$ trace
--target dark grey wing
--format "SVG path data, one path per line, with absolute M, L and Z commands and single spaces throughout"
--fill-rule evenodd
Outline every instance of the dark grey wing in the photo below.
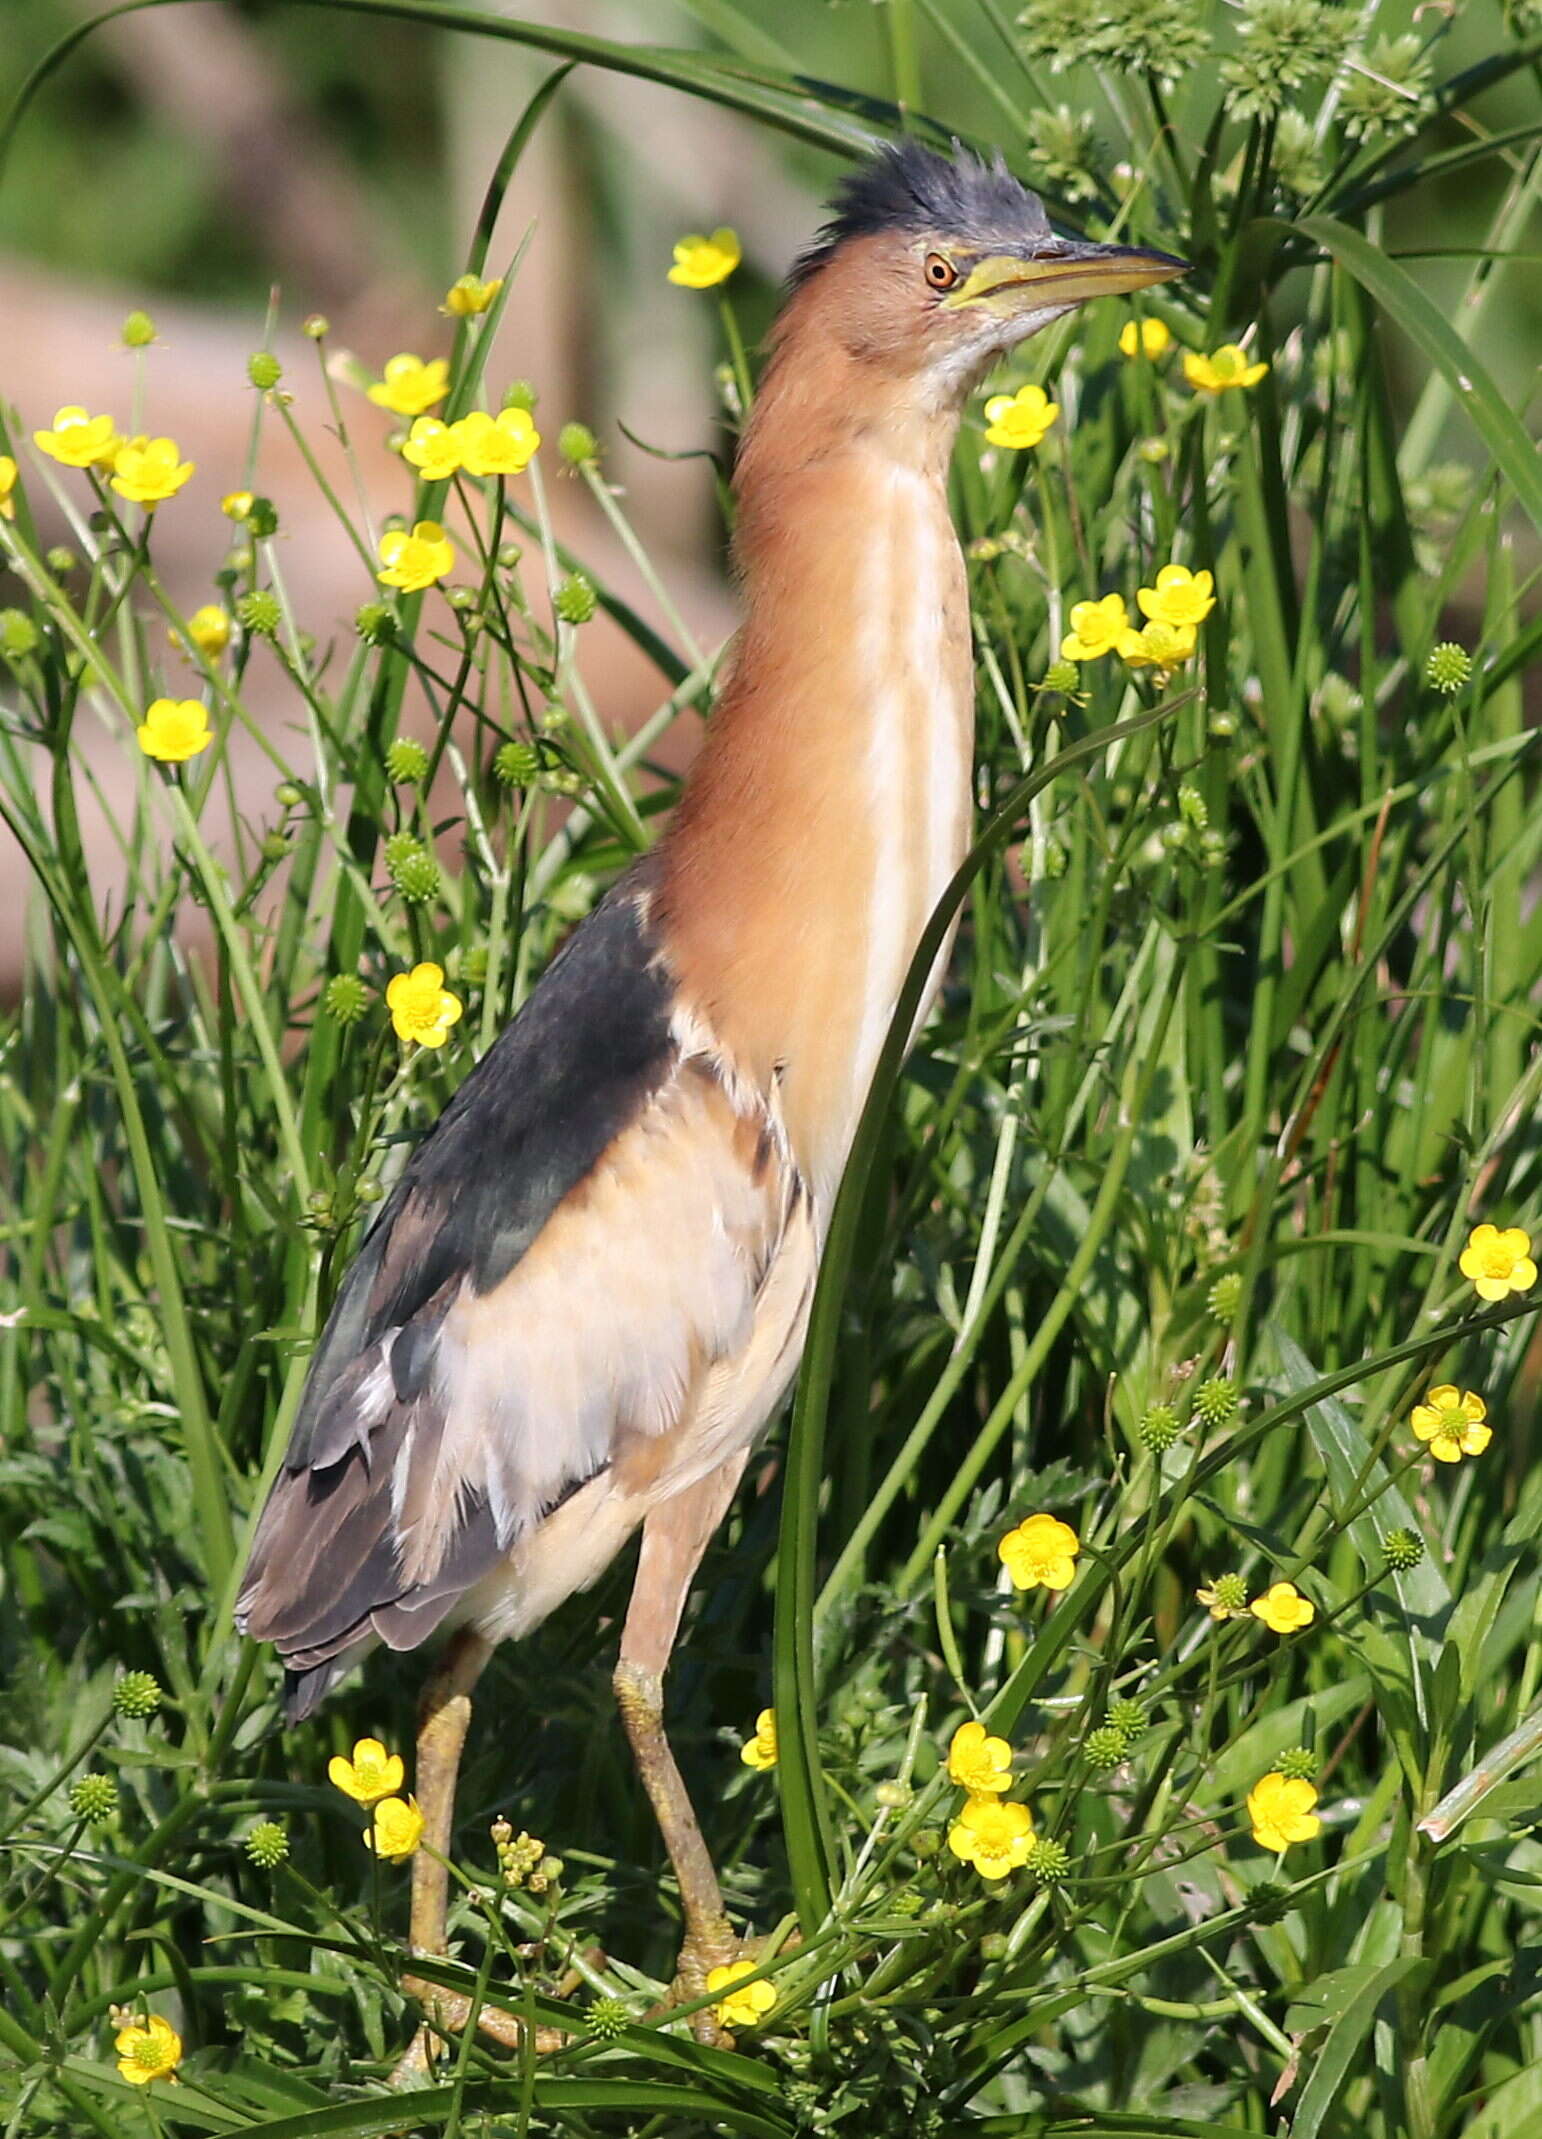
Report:
M 674 990 L 649 933 L 646 864 L 584 922 L 418 1148 L 343 1282 L 317 1350 L 284 1462 L 256 1529 L 238 1605 L 240 1629 L 277 1645 L 289 1670 L 289 1713 L 306 1714 L 371 1631 L 400 1648 L 421 1642 L 465 1589 L 496 1563 L 520 1515 L 474 1484 L 436 1514 L 436 1565 L 413 1579 L 404 1569 L 402 1510 L 409 1477 L 438 1479 L 434 1455 L 448 1424 L 440 1332 L 453 1304 L 490 1293 L 517 1267 L 555 1211 L 667 1081 L 679 1058 L 670 1030 Z M 534 1471 L 556 1494 L 572 1485 L 558 1468 Z

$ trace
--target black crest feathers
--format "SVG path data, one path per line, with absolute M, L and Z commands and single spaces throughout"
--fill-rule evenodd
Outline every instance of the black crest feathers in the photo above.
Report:
M 988 163 L 957 144 L 950 159 L 909 138 L 882 146 L 841 183 L 832 200 L 830 218 L 795 265 L 790 280 L 795 287 L 817 271 L 845 240 L 887 231 L 961 239 L 985 248 L 995 241 L 1020 243 L 1025 236 L 1050 236 L 1050 225 L 1042 203 L 1011 174 L 999 153 Z

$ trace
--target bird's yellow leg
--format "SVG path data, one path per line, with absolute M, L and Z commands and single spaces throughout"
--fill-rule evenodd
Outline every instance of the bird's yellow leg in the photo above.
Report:
M 416 1795 L 424 1820 L 422 1844 L 412 1859 L 409 1940 L 414 1955 L 441 1956 L 447 1953 L 448 1869 L 458 1771 L 471 1717 L 471 1693 L 491 1652 L 489 1645 L 469 1629 L 453 1638 L 441 1666 L 426 1686 L 421 1703 L 416 1755 Z M 403 1978 L 403 1989 L 423 2006 L 427 2018 L 392 2074 L 393 2086 L 414 2086 L 426 2080 L 441 2037 L 464 2029 L 472 2017 L 471 1999 L 410 1974 Z M 478 2030 L 511 2047 L 521 2040 L 521 2022 L 502 2010 L 483 2006 L 475 2013 Z M 540 2030 L 536 2047 L 553 2048 L 562 2038 L 554 2031 Z
M 745 1457 L 741 1456 L 648 1515 L 613 1686 L 640 1779 L 651 1801 L 679 1889 L 685 1928 L 676 1981 L 676 1994 L 689 2001 L 704 1996 L 708 1971 L 737 1957 L 742 1949 L 728 1922 L 715 1869 L 664 1729 L 662 1682 L 689 1586 L 710 1537 L 721 1520 L 742 1473 Z M 700 2039 L 723 2040 L 706 2009 L 692 2024 Z

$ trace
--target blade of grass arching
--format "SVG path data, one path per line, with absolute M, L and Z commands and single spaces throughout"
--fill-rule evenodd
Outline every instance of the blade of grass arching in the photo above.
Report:
M 778 1719 L 779 1755 L 776 1773 L 795 1901 L 806 1936 L 816 1931 L 829 1913 L 832 1889 L 834 1848 L 824 1779 L 817 1748 L 816 1682 L 813 1647 L 818 1517 L 825 1426 L 834 1380 L 841 1324 L 868 1181 L 900 1073 L 925 981 L 955 915 L 976 875 L 1011 837 L 1029 803 L 1058 775 L 1168 718 L 1189 700 L 1187 694 L 1070 746 L 1015 786 L 990 818 L 936 906 L 917 947 L 882 1050 L 838 1192 L 822 1257 L 789 1433 L 777 1560 L 772 1699 Z
M 1308 216 L 1290 226 L 1333 255 L 1405 332 L 1445 379 L 1459 405 L 1463 407 L 1534 526 L 1542 533 L 1542 463 L 1526 430 L 1472 350 L 1409 275 L 1359 233 L 1329 216 Z
M 851 120 L 836 120 L 797 76 L 769 89 L 747 72 L 692 51 L 621 42 L 470 8 L 428 4 L 430 0 L 307 0 L 333 14 L 344 12 L 383 19 L 422 23 L 498 39 L 661 84 L 757 118 L 806 142 L 847 155 L 861 154 L 870 143 L 866 130 Z M 122 0 L 59 38 L 30 71 L 0 126 L 0 174 L 18 125 L 40 89 L 97 27 L 154 7 L 192 4 L 192 0 Z M 891 125 L 898 124 L 901 115 L 866 98 L 860 101 L 872 111 L 888 110 Z

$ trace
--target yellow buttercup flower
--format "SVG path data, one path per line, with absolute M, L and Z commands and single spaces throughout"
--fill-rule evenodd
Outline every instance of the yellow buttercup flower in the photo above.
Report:
M 405 1775 L 404 1763 L 400 1756 L 389 1753 L 380 1740 L 366 1736 L 355 1743 L 351 1760 L 336 1755 L 328 1762 L 328 1776 L 333 1785 L 363 1806 L 393 1795 L 400 1791 Z
M 1138 354 L 1149 360 L 1156 360 L 1166 353 L 1172 342 L 1172 336 L 1167 326 L 1159 319 L 1148 317 L 1137 321 L 1132 318 L 1126 322 L 1120 333 L 1118 347 L 1127 358 L 1135 358 Z
M 213 742 L 214 736 L 209 724 L 207 708 L 196 699 L 176 701 L 162 696 L 151 702 L 136 732 L 141 749 L 148 756 L 167 763 L 184 762 L 199 754 Z
M 1183 625 L 1152 619 L 1138 631 L 1131 629 L 1122 636 L 1118 645 L 1118 653 L 1130 667 L 1150 666 L 1164 670 L 1171 670 L 1191 658 L 1196 647 L 1196 633 L 1193 625 Z
M 1036 1834 L 1028 1806 L 981 1796 L 970 1798 L 948 1830 L 948 1847 L 959 1860 L 972 1865 L 987 1882 L 997 1881 L 1025 1863 Z
M 379 551 L 383 568 L 375 575 L 382 584 L 409 592 L 422 591 L 435 583 L 453 568 L 455 557 L 454 547 L 441 525 L 430 520 L 415 523 L 410 533 L 401 529 L 388 531 L 380 540 Z
M 248 490 L 239 490 L 225 494 L 220 501 L 220 510 L 226 517 L 238 522 L 242 521 L 251 513 L 255 501 L 254 494 Z
M 540 436 L 527 409 L 506 407 L 494 417 L 476 410 L 453 426 L 459 437 L 462 463 L 469 475 L 486 477 L 520 474 L 528 465 L 540 445 Z
M 1030 449 L 1036 447 L 1056 421 L 1060 412 L 1058 404 L 1050 401 L 1043 388 L 1037 385 L 1024 385 L 1016 393 L 992 396 L 985 405 L 987 443 L 1013 449 Z
M 392 1796 L 377 1803 L 374 1808 L 373 1826 L 363 1837 L 366 1846 L 382 1859 L 395 1862 L 410 1858 L 418 1848 L 425 1824 L 424 1819 L 415 1799 Z
M 1323 1821 L 1311 1810 L 1318 1800 L 1318 1791 L 1310 1781 L 1273 1771 L 1261 1778 L 1246 1799 L 1254 1843 L 1276 1855 L 1292 1844 L 1313 1840 L 1319 1832 Z
M 1016 1588 L 1027 1590 L 1041 1585 L 1055 1592 L 1067 1588 L 1075 1574 L 1074 1561 L 1082 1546 L 1074 1528 L 1042 1511 L 1029 1517 L 999 1540 L 997 1551 Z
M 953 1736 L 947 1756 L 947 1771 L 952 1781 L 975 1797 L 998 1797 L 1010 1787 L 1012 1752 L 1007 1741 L 988 1733 L 980 1721 L 969 1721 L 960 1726 Z
M 13 494 L 18 476 L 18 467 L 15 459 L 0 452 L 0 518 L 12 519 L 16 513 Z
M 756 1963 L 743 1960 L 715 1967 L 707 1973 L 705 1988 L 708 1994 L 717 1998 L 711 2010 L 721 2026 L 754 2027 L 772 2011 L 776 2003 L 776 1993 L 773 1983 L 763 1979 L 745 1984 L 739 1990 L 731 1987 L 754 1973 Z
M 367 387 L 368 398 L 377 405 L 403 417 L 422 415 L 444 398 L 448 390 L 448 362 L 444 359 L 422 360 L 411 353 L 399 353 L 385 364 L 383 378 Z
M 1492 1439 L 1492 1430 L 1486 1423 L 1486 1406 L 1483 1397 L 1472 1391 L 1461 1392 L 1454 1385 L 1441 1385 L 1430 1390 L 1425 1402 L 1415 1407 L 1410 1418 L 1415 1437 L 1427 1444 L 1431 1455 L 1443 1463 L 1458 1463 L 1463 1455 L 1479 1456 Z
M 408 973 L 396 974 L 387 985 L 386 1000 L 395 1032 L 401 1040 L 436 1049 L 444 1045 L 450 1029 L 461 1018 L 463 1006 L 457 997 L 443 987 L 443 969 L 434 962 L 421 962 Z
M 730 227 L 720 227 L 707 236 L 691 234 L 681 238 L 673 248 L 674 265 L 668 270 L 668 278 L 672 283 L 694 289 L 705 289 L 723 283 L 742 261 L 742 250 L 738 236 Z
M 430 481 L 445 480 L 457 473 L 462 465 L 459 424 L 449 425 L 436 417 L 424 415 L 414 419 L 408 438 L 401 446 L 402 457 Z
M 226 612 L 216 604 L 206 604 L 197 609 L 187 620 L 187 635 L 205 658 L 213 662 L 224 650 L 231 639 L 231 622 Z M 180 649 L 183 644 L 181 636 L 174 631 L 168 631 L 168 641 Z
M 1473 1282 L 1482 1300 L 1496 1303 L 1512 1292 L 1524 1292 L 1537 1282 L 1537 1266 L 1531 1255 L 1531 1239 L 1519 1226 L 1501 1230 L 1490 1224 L 1481 1224 L 1472 1231 L 1459 1263 L 1460 1272 Z
M 80 405 L 67 405 L 57 410 L 52 427 L 33 432 L 33 443 L 45 454 L 64 465 L 80 469 L 111 466 L 123 442 L 110 415 L 91 416 Z
M 111 487 L 128 501 L 151 507 L 172 497 L 183 487 L 195 471 L 195 462 L 182 460 L 176 442 L 168 437 L 149 438 L 139 437 L 122 444 L 114 458 Z
M 1060 652 L 1064 659 L 1080 662 L 1097 659 L 1118 648 L 1120 642 L 1131 629 L 1125 602 L 1121 595 L 1114 593 L 1095 601 L 1083 601 L 1074 605 L 1070 613 L 1071 631 L 1062 638 Z
M 1207 569 L 1194 574 L 1182 565 L 1168 564 L 1159 569 L 1154 587 L 1137 589 L 1137 601 L 1142 614 L 1151 620 L 1174 626 L 1195 627 L 1206 619 L 1215 606 L 1213 575 Z
M 774 1709 L 766 1708 L 758 1713 L 754 1735 L 741 1748 L 741 1762 L 757 1771 L 765 1771 L 775 1767 L 778 1755 L 776 1724 Z
M 1292 1583 L 1280 1580 L 1250 1604 L 1249 1611 L 1273 1632 L 1283 1635 L 1303 1629 L 1313 1621 L 1316 1615 L 1314 1605 L 1300 1594 Z
M 1232 389 L 1251 389 L 1267 372 L 1270 365 L 1262 361 L 1250 363 L 1244 350 L 1237 344 L 1226 344 L 1208 355 L 1186 351 L 1183 358 L 1185 375 L 1189 384 L 1198 391 L 1216 394 Z
M 150 2015 L 143 2024 L 133 2023 L 117 2031 L 114 2045 L 118 2058 L 118 2072 L 125 2081 L 134 2086 L 146 2085 L 157 2078 L 173 2078 L 183 2055 L 182 2039 L 161 2015 Z
M 484 281 L 469 273 L 459 277 L 447 292 L 441 309 L 448 317 L 469 317 L 485 313 L 496 300 L 503 287 L 502 277 Z

